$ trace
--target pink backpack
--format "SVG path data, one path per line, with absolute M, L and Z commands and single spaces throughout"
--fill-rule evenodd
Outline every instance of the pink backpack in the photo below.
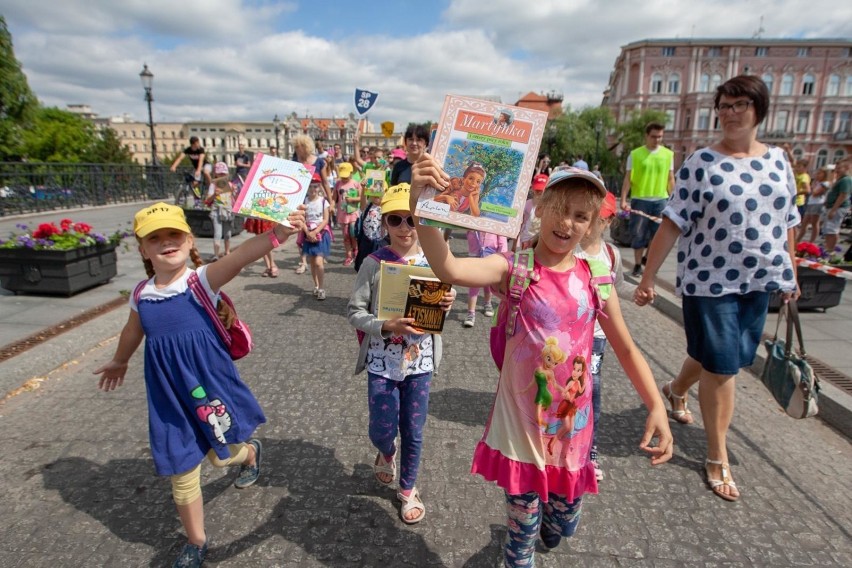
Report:
M 236 311 L 232 301 L 223 291 L 219 293 L 221 300 L 230 306 L 234 313 L 235 319 L 230 327 L 226 328 L 219 317 L 216 308 L 213 304 L 195 272 L 189 276 L 187 283 L 191 291 L 201 304 L 213 322 L 219 336 L 229 353 L 232 360 L 238 360 L 250 353 L 253 347 L 253 341 L 251 332 L 247 324 L 236 316 Z M 133 296 L 137 306 L 143 289 L 148 280 L 143 280 L 135 288 Z
M 535 278 L 534 271 L 534 249 L 530 248 L 515 252 L 512 265 L 512 270 L 510 274 L 506 299 L 502 301 L 495 315 L 490 332 L 490 346 L 492 357 L 498 369 L 502 371 L 507 342 L 514 335 L 524 293 Z M 612 290 L 614 278 L 610 268 L 600 261 L 593 260 L 578 259 L 588 263 L 592 277 L 590 281 L 592 292 L 594 308 L 597 312 L 601 311 Z M 614 263 L 614 255 L 608 244 L 606 244 L 610 257 Z

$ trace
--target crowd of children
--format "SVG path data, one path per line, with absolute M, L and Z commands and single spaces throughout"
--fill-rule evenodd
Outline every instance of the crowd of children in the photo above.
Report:
M 202 303 L 217 305 L 223 328 L 229 328 L 236 315 L 220 300 L 219 289 L 249 263 L 264 257 L 266 276 L 278 276 L 270 251 L 295 234 L 302 258 L 295 272 L 310 270 L 316 300 L 325 300 L 325 266 L 333 241 L 332 222 L 340 229 L 345 264 L 358 272 L 348 307 L 348 319 L 360 337 L 355 372 L 367 371 L 368 438 L 377 452 L 372 464 L 375 481 L 386 488 L 397 482 L 401 521 L 416 524 L 426 517 L 426 507 L 416 487 L 432 377 L 442 358 L 441 334 L 422 333 L 409 317 L 377 318 L 378 284 L 381 262 L 430 267 L 443 282 L 469 288 L 465 327 L 474 327 L 478 294 L 484 289 L 484 316 L 494 316 L 498 330 L 507 330 L 504 352 L 491 348 L 501 372 L 496 399 L 473 459 L 472 472 L 498 484 L 506 493 L 508 537 L 504 553 L 506 566 L 530 566 L 537 541 L 549 550 L 578 529 L 584 494 L 597 492 L 597 483 L 604 478 L 597 447 L 601 384 L 600 369 L 607 340 L 649 412 L 640 445 L 657 465 L 671 458 L 672 444 L 665 408 L 650 371 L 624 324 L 615 288 L 622 287 L 619 252 L 601 239 L 616 210 L 613 197 L 595 175 L 571 167 L 534 176 L 521 234 L 511 249 L 505 237 L 469 230 L 467 258 L 455 258 L 439 229 L 418 224 L 412 208 L 424 187 L 449 188 L 453 182 L 425 151 L 424 131 L 410 129 L 411 153 L 395 152 L 396 183 L 382 192 L 369 192 L 363 183 L 369 169 L 385 171 L 387 186 L 391 170 L 377 149 L 363 162 L 360 149 L 350 161 L 317 156 L 309 139 L 298 141 L 296 159 L 316 167 L 305 202 L 289 219 L 292 228 L 253 220 L 245 226 L 257 235 L 231 250 L 226 229 L 224 188 L 212 183 L 209 198 L 221 227 L 226 253 L 213 264 L 203 265 L 181 209 L 161 203 L 138 212 L 133 226 L 149 277 L 130 299 L 131 312 L 112 361 L 97 369 L 102 390 L 111 390 L 122 384 L 130 356 L 146 337 L 145 378 L 148 391 L 151 447 L 157 473 L 171 477 L 175 503 L 188 540 L 174 566 L 200 566 L 208 549 L 199 479 L 200 463 L 205 456 L 216 466 L 240 465 L 236 487 L 252 486 L 260 473 L 262 448 L 252 431 L 266 420 L 260 406 L 240 376 Z M 522 294 L 510 295 L 522 262 L 532 269 Z M 456 296 L 455 286 L 439 302 L 449 312 Z

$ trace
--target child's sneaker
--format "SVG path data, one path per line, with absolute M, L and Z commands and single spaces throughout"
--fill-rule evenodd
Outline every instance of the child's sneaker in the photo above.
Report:
M 467 328 L 471 328 L 474 327 L 475 323 L 475 312 L 468 312 L 468 313 L 463 322 L 463 326 Z
M 186 543 L 180 553 L 173 566 L 173 568 L 199 568 L 202 564 L 206 555 L 208 546 L 206 541 L 201 547 L 190 543 Z
M 254 484 L 258 480 L 262 458 L 262 445 L 259 439 L 252 439 L 248 442 L 253 445 L 255 449 L 255 462 L 254 466 L 242 465 L 237 478 L 234 483 L 234 486 L 239 489 L 246 488 Z
M 485 304 L 484 308 L 484 312 L 483 312 L 485 316 L 491 318 L 494 314 L 494 310 L 493 305 L 489 302 Z
M 317 300 L 321 300 L 321 301 L 326 299 L 326 293 L 324 289 L 319 289 L 316 296 Z
M 318 296 L 320 289 L 317 287 L 316 286 L 313 290 L 313 296 L 316 297 Z

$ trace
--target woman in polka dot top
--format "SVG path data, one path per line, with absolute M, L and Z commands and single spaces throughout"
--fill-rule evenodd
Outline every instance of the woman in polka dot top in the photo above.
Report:
M 767 114 L 769 95 L 766 85 L 758 77 L 741 75 L 718 86 L 714 102 L 724 137 L 714 145 L 699 149 L 686 159 L 676 177 L 675 189 L 663 213 L 664 220 L 650 247 L 645 273 L 634 296 L 637 304 L 644 305 L 655 299 L 654 278 L 678 237 L 676 292 L 681 295 L 687 341 L 687 357 L 677 378 L 661 389 L 672 408 L 671 417 L 687 425 L 693 421 L 685 398 L 691 386 L 698 384 L 708 446 L 705 470 L 708 487 L 719 497 L 735 502 L 740 494 L 732 478 L 728 462 L 726 436 L 733 415 L 736 373 L 753 363 L 764 326 L 770 293 L 780 291 L 786 300 L 799 297 L 794 261 L 794 228 L 801 222 L 795 203 L 796 187 L 792 170 L 782 149 L 766 146 L 757 140 L 757 129 Z

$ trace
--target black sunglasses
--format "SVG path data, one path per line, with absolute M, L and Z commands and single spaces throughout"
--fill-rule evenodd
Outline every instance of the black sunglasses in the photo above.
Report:
M 401 225 L 404 220 L 407 223 L 408 227 L 413 229 L 415 226 L 414 220 L 412 216 L 408 215 L 404 217 L 400 215 L 396 214 L 388 214 L 386 217 L 387 224 L 391 227 L 395 228 Z

